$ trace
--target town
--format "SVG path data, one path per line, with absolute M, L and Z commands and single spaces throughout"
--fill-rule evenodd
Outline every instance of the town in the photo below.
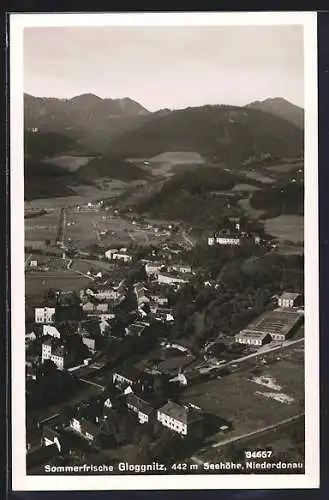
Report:
M 114 473 L 122 473 L 116 463 L 147 464 L 155 461 L 170 465 L 181 460 L 198 470 L 199 465 L 216 461 L 219 453 L 228 460 L 241 460 L 245 449 L 275 447 L 278 437 L 287 443 L 275 456 L 301 457 L 303 453 L 303 328 L 304 318 L 303 273 L 300 256 L 279 254 L 276 242 L 265 233 L 261 225 L 244 218 L 222 218 L 213 232 L 195 233 L 192 228 L 177 221 L 150 221 L 107 201 L 102 200 L 72 207 L 39 211 L 26 210 L 26 223 L 47 219 L 52 229 L 49 234 L 36 222 L 34 227 L 41 235 L 26 243 L 26 325 L 25 338 L 26 360 L 26 436 L 27 469 L 29 474 L 40 474 L 46 465 L 112 464 Z

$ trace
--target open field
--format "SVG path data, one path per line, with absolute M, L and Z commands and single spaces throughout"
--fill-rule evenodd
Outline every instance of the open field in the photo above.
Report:
M 277 248 L 273 249 L 273 252 L 279 253 L 285 255 L 303 255 L 304 253 L 304 246 L 300 245 L 282 245 L 280 244 Z
M 249 198 L 245 198 L 238 201 L 238 205 L 246 212 L 248 216 L 254 219 L 258 219 L 266 212 L 262 210 L 257 210 L 253 208 L 250 204 L 250 202 Z
M 25 274 L 25 285 L 26 295 L 35 295 L 42 294 L 46 289 L 53 288 L 65 291 L 78 290 L 90 284 L 91 280 L 83 276 L 73 272 L 59 272 L 38 272 Z
M 117 215 L 111 215 L 105 211 L 98 212 L 94 211 L 86 212 L 72 210 L 67 212 L 66 239 L 70 238 L 70 243 L 81 248 L 86 247 L 94 243 L 100 243 L 107 249 L 112 247 L 127 246 L 134 244 L 145 246 L 154 244 L 157 245 L 163 243 L 168 239 L 169 235 L 158 229 L 141 227 L 132 217 L 124 218 Z M 176 233 L 172 238 L 178 237 Z M 160 224 L 163 225 L 163 220 Z
M 298 162 L 294 163 L 289 163 L 277 165 L 270 166 L 266 167 L 266 169 L 273 172 L 286 173 L 290 172 L 290 171 L 303 168 L 303 162 Z
M 198 152 L 182 151 L 176 151 L 172 152 L 165 152 L 157 155 L 151 158 L 145 158 L 131 159 L 127 160 L 137 165 L 142 167 L 153 175 L 156 176 L 171 176 L 181 171 L 192 170 L 205 163 L 204 159 Z
M 70 171 L 74 171 L 78 169 L 78 168 L 87 164 L 92 158 L 92 157 L 79 156 L 67 155 L 60 155 L 62 156 L 50 157 L 42 160 L 46 163 L 50 163 L 61 167 L 65 169 Z
M 185 393 L 184 397 L 204 410 L 232 422 L 233 430 L 225 437 L 232 438 L 271 425 L 300 413 L 304 411 L 304 354 L 300 343 L 279 352 L 274 351 L 266 356 L 267 364 L 262 366 L 260 374 L 255 375 L 249 371 L 239 371 L 226 377 L 188 388 Z M 272 382 L 265 384 L 257 383 L 251 379 L 261 376 L 266 377 Z M 276 400 L 288 395 L 287 403 Z M 224 439 L 220 436 L 215 436 L 214 440 L 219 441 Z
M 283 215 L 273 219 L 269 219 L 265 220 L 265 231 L 269 234 L 283 241 L 291 241 L 297 243 L 304 241 L 304 217 L 297 215 Z
M 248 184 L 240 183 L 242 184 L 236 184 L 232 189 L 232 191 L 243 192 L 252 192 L 257 191 L 261 188 L 259 188 L 256 186 Z
M 27 246 L 31 243 L 40 242 L 44 243 L 46 239 L 55 240 L 57 231 L 58 221 L 59 215 L 59 211 L 53 211 L 49 213 L 29 219 L 25 219 L 25 243 Z
M 93 269 L 97 272 L 100 271 L 111 272 L 113 269 L 113 264 L 107 262 L 95 260 L 81 259 L 75 259 L 75 257 L 72 261 L 71 271 L 77 271 L 81 272 L 86 273 L 92 269 Z
M 253 171 L 244 171 L 240 173 L 242 173 L 248 178 L 256 180 L 261 182 L 264 184 L 270 184 L 275 182 L 275 179 L 269 176 L 270 175 L 265 175 L 261 172 Z
M 72 207 L 81 204 L 102 199 L 115 198 L 119 196 L 128 189 L 137 186 L 145 184 L 145 181 L 136 181 L 126 182 L 119 180 L 99 179 L 94 185 L 76 186 L 69 186 L 76 194 L 71 196 L 52 198 L 45 198 L 25 201 L 25 209 L 50 209 L 66 207 Z
M 153 157 L 148 161 L 153 162 L 169 162 L 176 165 L 183 164 L 201 164 L 206 163 L 204 159 L 199 153 L 195 152 L 183 151 L 184 152 L 177 151 L 172 152 L 165 152 Z

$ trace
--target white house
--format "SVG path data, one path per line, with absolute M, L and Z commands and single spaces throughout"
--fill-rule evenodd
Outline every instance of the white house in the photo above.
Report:
M 59 339 L 61 336 L 60 332 L 57 329 L 57 328 L 51 325 L 43 325 L 43 335 L 48 335 Z
M 132 385 L 138 381 L 141 375 L 141 374 L 140 370 L 139 370 L 133 366 L 129 366 L 125 367 L 125 366 L 119 370 L 113 373 L 113 384 L 117 386 L 128 385 Z
M 188 432 L 188 411 L 185 407 L 172 402 L 169 402 L 157 410 L 157 420 L 164 426 L 181 435 L 186 436 Z
M 293 308 L 301 305 L 302 300 L 301 299 L 301 294 L 297 293 L 284 292 L 278 299 L 278 306 L 282 308 Z
M 148 423 L 153 416 L 154 410 L 150 403 L 141 398 L 134 394 L 135 393 L 130 392 L 126 397 L 126 402 L 128 409 L 137 415 L 140 424 Z
M 150 276 L 154 276 L 158 275 L 158 274 L 164 266 L 163 263 L 159 262 L 150 262 L 145 264 L 145 271 L 148 277 Z
M 183 284 L 188 282 L 188 279 L 171 274 L 162 272 L 158 274 L 158 283 L 161 284 L 167 284 L 171 285 L 176 284 Z
M 171 268 L 172 270 L 180 273 L 187 273 L 191 274 L 192 272 L 192 268 L 190 265 L 184 264 L 175 264 L 171 266 Z
M 254 346 L 259 347 L 263 346 L 267 343 L 271 342 L 272 338 L 270 334 L 265 332 L 249 332 L 241 331 L 240 333 L 235 336 L 235 340 L 237 343 Z
M 113 254 L 117 253 L 117 249 L 110 249 L 105 252 L 105 256 L 108 260 L 112 260 L 112 258 Z
M 58 344 L 58 340 L 53 338 L 47 337 L 42 343 L 42 353 L 41 357 L 42 363 L 49 359 L 56 365 L 59 370 L 63 370 L 65 366 L 66 358 L 66 352 L 64 346 L 60 344 Z
M 38 323 L 43 323 L 47 324 L 53 323 L 54 319 L 55 312 L 55 308 L 45 307 L 43 308 L 35 308 L 35 322 Z
M 60 434 L 51 428 L 47 426 L 43 426 L 42 431 L 42 440 L 45 446 L 50 446 L 54 444 L 56 444 L 57 447 L 59 451 L 61 451 Z
M 128 263 L 132 262 L 132 258 L 129 254 L 123 253 L 114 253 L 112 256 L 112 260 L 117 260 L 125 262 L 123 263 Z
M 220 245 L 227 246 L 239 246 L 241 243 L 241 239 L 240 237 L 220 236 L 211 236 L 213 237 L 208 237 L 208 246 Z

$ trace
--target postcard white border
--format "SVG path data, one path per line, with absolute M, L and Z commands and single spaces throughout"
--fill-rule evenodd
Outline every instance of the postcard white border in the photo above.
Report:
M 11 230 L 11 298 L 12 406 L 12 490 L 18 491 L 103 490 L 167 490 L 186 489 L 190 490 L 233 489 L 264 489 L 319 488 L 319 316 L 318 279 L 318 175 L 317 86 L 317 16 L 315 12 L 308 12 L 180 13 L 55 14 L 10 14 L 10 151 L 11 159 L 10 170 Z M 237 480 L 237 475 L 173 475 L 169 477 L 160 475 L 100 476 L 27 476 L 26 471 L 25 399 L 24 286 L 24 192 L 23 107 L 23 30 L 28 27 L 91 26 L 112 26 L 136 26 L 249 25 L 302 25 L 304 30 L 305 104 L 305 297 L 306 301 L 305 322 L 305 402 L 306 410 L 305 475 L 239 475 Z

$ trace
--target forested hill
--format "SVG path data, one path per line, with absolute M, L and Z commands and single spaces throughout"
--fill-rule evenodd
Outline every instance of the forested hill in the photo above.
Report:
M 277 117 L 269 113 L 253 109 L 225 106 L 204 106 L 196 108 L 188 108 L 161 115 L 156 115 L 138 128 L 127 132 L 109 144 L 109 151 L 113 156 L 140 157 L 146 156 L 150 157 L 166 151 L 196 151 L 205 157 L 227 162 L 231 164 L 243 162 L 254 156 L 266 154 L 274 158 L 295 158 L 303 155 L 303 134 L 302 130 L 286 120 Z

